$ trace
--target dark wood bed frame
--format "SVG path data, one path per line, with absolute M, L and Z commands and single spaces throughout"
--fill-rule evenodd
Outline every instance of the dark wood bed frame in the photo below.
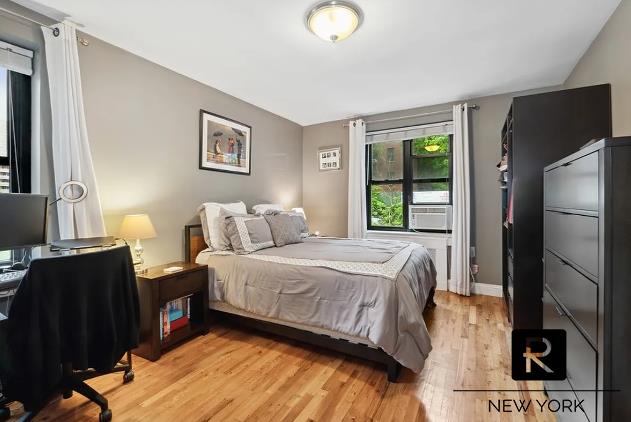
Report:
M 215 310 L 209 310 L 212 319 L 230 320 L 240 325 L 313 345 L 386 365 L 387 369 L 387 377 L 389 382 L 397 382 L 401 369 L 401 364 L 381 349 L 375 349 L 363 344 L 358 344 L 342 339 L 333 338 L 329 336 L 274 323 Z M 185 225 L 185 258 L 187 262 L 191 262 L 192 257 L 196 257 L 199 253 L 207 247 L 202 234 L 193 234 L 193 230 L 200 231 L 201 224 Z M 434 306 L 433 296 L 435 291 L 432 289 L 425 308 Z

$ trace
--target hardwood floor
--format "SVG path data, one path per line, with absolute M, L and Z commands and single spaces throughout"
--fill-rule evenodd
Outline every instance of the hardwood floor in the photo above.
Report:
M 526 384 L 513 382 L 510 375 L 509 327 L 506 320 L 501 298 L 474 296 L 467 298 L 439 291 L 436 295 L 437 307 L 424 315 L 432 338 L 433 349 L 421 374 L 416 375 L 404 368 L 399 384 L 387 383 L 384 368 L 363 361 L 251 331 L 225 325 L 213 326 L 209 334 L 195 339 L 165 354 L 159 361 L 152 363 L 135 357 L 136 379 L 132 384 L 122 385 L 122 375 L 109 375 L 90 381 L 91 385 L 107 397 L 116 421 L 360 421 L 364 420 L 385 421 L 492 421 L 519 420 L 534 421 L 555 420 L 552 415 L 538 412 L 533 405 L 527 414 L 489 412 L 488 399 L 544 399 L 543 393 L 460 393 L 452 390 L 461 388 L 526 389 Z M 76 394 L 71 399 L 58 401 L 48 406 L 37 420 L 56 421 L 98 421 L 98 408 Z M 528 388 L 541 388 L 540 384 L 532 383 Z

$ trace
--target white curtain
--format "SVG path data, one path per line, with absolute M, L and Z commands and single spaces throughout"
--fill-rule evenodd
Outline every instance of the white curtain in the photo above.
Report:
M 103 236 L 106 234 L 89 144 L 85 117 L 75 28 L 68 24 L 62 23 L 54 26 L 59 29 L 59 35 L 55 36 L 49 28 L 43 28 L 48 76 L 50 91 L 52 122 L 52 141 L 53 159 L 56 193 L 61 185 L 71 180 L 79 181 L 87 185 L 87 195 L 84 200 L 76 203 L 57 201 L 57 211 L 59 223 L 59 232 L 62 239 Z
M 365 158 L 366 130 L 364 121 L 360 119 L 349 122 L 349 174 L 348 197 L 348 238 L 364 238 L 366 227 L 366 168 Z
M 451 274 L 448 289 L 459 294 L 469 296 L 470 291 L 470 181 L 469 144 L 469 120 L 468 105 L 464 103 L 453 107 L 453 123 L 454 127 L 453 142 L 453 215 L 451 261 Z

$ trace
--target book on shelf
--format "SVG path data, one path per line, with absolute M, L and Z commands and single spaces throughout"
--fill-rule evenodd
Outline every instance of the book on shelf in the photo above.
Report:
M 160 341 L 168 339 L 171 333 L 180 328 L 187 326 L 190 320 L 190 296 L 187 296 L 170 301 L 160 308 Z

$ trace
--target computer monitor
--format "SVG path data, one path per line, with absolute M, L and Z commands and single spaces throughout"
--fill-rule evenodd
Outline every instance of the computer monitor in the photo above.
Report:
M 0 250 L 14 249 L 26 247 L 46 244 L 46 230 L 48 199 L 47 195 L 30 194 L 2 193 L 0 196 Z

